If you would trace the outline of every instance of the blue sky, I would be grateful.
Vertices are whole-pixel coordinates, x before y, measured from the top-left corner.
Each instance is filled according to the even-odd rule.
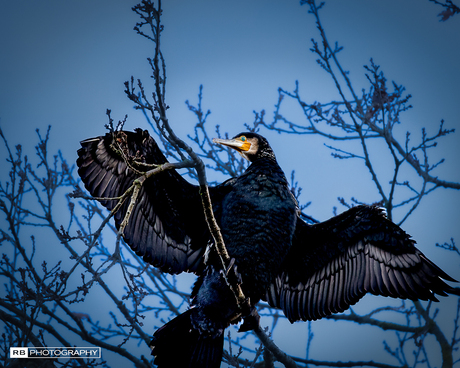
[[[130,9],[137,1],[67,1],[55,0],[39,1],[0,1],[0,124],[11,144],[23,143],[26,153],[33,154],[32,144],[36,143],[36,127],[44,131],[51,124],[51,150],[60,149],[70,162],[74,162],[80,140],[105,133],[106,111],[109,107],[115,120],[129,114],[127,128],[147,127],[143,115],[133,110],[123,91],[123,83],[132,75],[148,86],[150,73],[146,58],[152,55],[152,44],[131,31],[137,19]],[[313,19],[297,1],[261,0],[248,1],[164,0],[164,29],[162,45],[167,67],[167,102],[170,107],[168,118],[178,134],[184,137],[193,131],[194,118],[185,105],[185,99],[196,104],[199,85],[204,84],[204,108],[213,111],[207,122],[212,126],[218,124],[232,135],[244,130],[243,124],[253,121],[253,110],[266,109],[268,122],[272,116],[279,86],[292,91],[297,79],[305,102],[326,101],[339,98],[327,74],[317,66],[314,55],[309,51],[312,37],[319,39]],[[440,119],[445,119],[447,128],[459,128],[460,82],[460,16],[455,17],[446,22],[438,22],[439,9],[427,0],[347,1],[329,0],[322,13],[322,20],[331,41],[338,41],[345,48],[339,57],[358,90],[368,87],[362,66],[372,57],[381,66],[389,80],[405,85],[412,98],[413,109],[404,115],[400,135],[411,129],[415,142],[423,126],[431,133],[437,132]],[[262,131],[269,139],[285,172],[296,169],[298,182],[303,188],[303,201],[313,201],[309,212],[318,219],[330,218],[338,196],[358,196],[372,202],[376,194],[361,163],[334,160],[321,140],[314,137],[288,137]],[[458,260],[450,260],[447,254],[435,249],[434,244],[454,237],[460,244],[460,192],[451,190],[439,190],[424,200],[418,210],[403,226],[412,235],[426,254],[455,277],[460,278]],[[443,139],[434,157],[446,157],[446,162],[437,172],[440,178],[460,182],[460,137],[458,132]],[[293,109],[292,116],[301,120],[300,114]],[[447,299],[443,301],[447,308],[452,308]],[[6,153],[0,148],[0,158]]]

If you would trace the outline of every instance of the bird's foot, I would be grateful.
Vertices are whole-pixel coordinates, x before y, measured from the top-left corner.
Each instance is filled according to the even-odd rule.
[[[255,307],[252,307],[250,314],[245,317],[244,316],[244,321],[242,325],[240,327],[238,331],[239,332],[244,332],[256,329],[259,325],[260,319],[260,317]]]

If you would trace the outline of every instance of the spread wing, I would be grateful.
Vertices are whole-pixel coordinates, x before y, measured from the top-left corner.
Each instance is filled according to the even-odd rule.
[[[174,170],[166,170],[147,179],[141,188],[135,205],[131,214],[129,222],[124,231],[124,239],[131,248],[146,261],[166,272],[177,273],[185,271],[196,272],[202,263],[202,258],[209,239],[209,234],[202,208],[198,187],[189,183]],[[141,175],[134,170],[144,171],[148,169],[141,164],[162,164],[168,162],[151,136],[147,132],[137,128],[136,132],[118,131],[94,138],[81,141],[82,148],[78,150],[78,172],[86,188],[94,197],[111,198],[120,196],[132,185],[134,180]],[[128,198],[114,217],[118,229],[127,211],[130,200]],[[118,200],[99,200],[108,209],[112,211]],[[128,157],[129,166],[124,158]]]
[[[334,313],[342,312],[354,304],[367,293],[406,299],[437,300],[435,294],[444,295],[455,291],[441,279],[455,281],[429,260],[414,246],[415,242],[399,227],[386,218],[380,208],[372,206],[357,206],[336,217],[322,223],[310,225],[299,219],[297,225],[291,249],[282,266],[282,270],[267,292],[267,301],[274,307],[281,308],[291,322],[298,320],[315,320]]]

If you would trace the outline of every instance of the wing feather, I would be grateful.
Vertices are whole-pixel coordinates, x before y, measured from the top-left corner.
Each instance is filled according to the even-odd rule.
[[[139,191],[138,200],[134,207],[123,235],[125,241],[136,253],[155,266],[166,272],[177,273],[185,271],[197,272],[202,265],[202,260],[209,238],[209,233],[202,210],[198,187],[189,183],[173,170],[168,170],[147,179]],[[121,196],[139,176],[139,171],[146,171],[146,164],[163,164],[167,161],[155,142],[146,131],[138,129],[134,132],[117,131],[98,137],[81,141],[82,148],[78,151],[78,172],[86,188],[94,197],[113,198]],[[126,214],[129,204],[129,197],[114,217],[118,229]],[[100,199],[101,204],[111,210],[116,206],[118,200],[108,200]],[[218,197],[219,190],[215,188],[210,188],[211,196]],[[128,166],[126,159],[130,160]],[[137,172],[131,168],[136,167]]]
[[[319,291],[320,299],[318,305],[318,313],[322,315],[325,313],[326,302],[327,298],[329,283],[329,279],[327,276],[319,285]]]
[[[298,320],[315,320],[331,314],[344,311],[368,293],[406,299],[437,300],[435,294],[444,295],[457,292],[442,280],[455,281],[427,258],[414,246],[415,242],[400,228],[387,219],[379,208],[371,206],[358,206],[321,224],[309,225],[298,219],[292,247],[282,266],[280,274],[267,291],[266,299],[270,305],[281,308],[291,322]]]
[[[344,270],[345,269],[341,268],[338,273],[338,278],[337,276],[336,283],[338,284],[337,293],[335,301],[336,311],[340,311],[345,309],[345,303],[342,296],[344,293]]]

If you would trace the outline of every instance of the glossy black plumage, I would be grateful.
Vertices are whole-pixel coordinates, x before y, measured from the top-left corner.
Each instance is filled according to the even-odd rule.
[[[399,227],[387,219],[382,209],[374,206],[357,206],[325,222],[313,225],[309,225],[302,221],[298,221],[291,249],[275,282],[270,287],[267,293],[267,300],[271,305],[282,309],[291,322],[298,320],[315,320],[334,313],[342,312],[362,298],[367,292],[378,295],[415,300],[430,300],[437,301],[435,294],[445,296],[454,290],[440,279],[455,281],[429,260],[414,246],[415,242]]]
[[[201,210],[201,201],[197,187],[190,184],[175,171],[169,170],[159,174],[154,180],[147,180],[140,190],[138,200],[133,211],[131,219],[124,232],[124,240],[146,261],[168,273],[195,272],[199,266],[209,237],[203,212]],[[89,192],[95,197],[113,198],[122,195],[139,175],[128,167],[114,147],[111,134],[81,141],[82,148],[78,152],[78,172]],[[126,142],[130,154],[138,157],[147,164],[163,164],[167,161],[155,142],[146,131],[137,130],[136,132],[119,132],[117,139],[122,143]],[[115,215],[115,220],[117,227],[121,224],[129,203],[128,199]],[[110,210],[116,205],[117,200],[101,200],[102,204]],[[146,168],[137,167],[138,171]]]
[[[231,140],[215,140],[237,150],[252,163],[244,174],[209,189],[216,218],[220,226],[228,252],[235,262],[245,296],[250,298],[252,307],[262,298],[271,305],[282,309],[291,322],[298,320],[313,320],[345,310],[368,292],[378,295],[412,299],[436,300],[435,294],[445,295],[455,290],[440,279],[454,281],[416,249],[413,240],[400,228],[387,219],[380,208],[369,206],[357,206],[323,223],[308,226],[298,215],[296,205],[283,172],[277,163],[273,151],[264,137],[253,133],[241,133]],[[193,272],[200,276],[192,292],[191,310],[170,322],[155,333],[152,344],[157,363],[161,367],[168,366],[198,366],[219,367],[222,353],[221,342],[225,327],[240,320],[233,294],[229,290],[220,271],[214,267],[212,255],[206,264],[204,255],[211,238],[203,213],[198,187],[187,182],[175,170],[168,170],[147,179],[141,189],[129,223],[124,232],[125,241],[148,262],[168,273]],[[78,152],[78,171],[87,189],[95,197],[116,197],[122,194],[145,167],[136,163],[159,164],[167,162],[153,139],[144,131],[139,129],[134,132],[120,132],[82,141],[82,147]],[[166,347],[179,340],[189,356],[179,361],[174,347]],[[118,227],[127,210],[128,200],[114,217]],[[100,200],[110,210],[116,205],[116,200]],[[122,156],[136,158],[127,165]]]

